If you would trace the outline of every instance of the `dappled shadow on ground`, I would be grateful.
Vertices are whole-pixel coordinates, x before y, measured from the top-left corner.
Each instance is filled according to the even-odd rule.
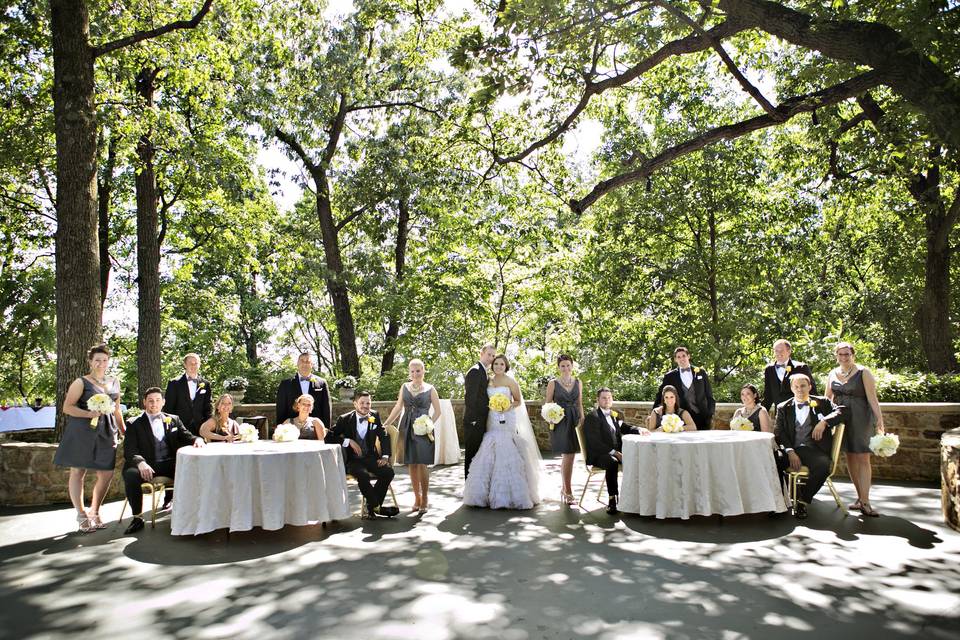
[[[0,546],[0,627],[13,637],[86,633],[94,636],[129,635],[131,629],[149,629],[153,634],[179,638],[261,637],[336,638],[357,634],[367,638],[596,638],[606,640],[624,637],[714,638],[781,637],[903,637],[952,638],[960,615],[960,535],[918,521],[940,505],[934,490],[884,488],[874,500],[888,514],[878,519],[844,518],[831,502],[819,500],[807,521],[763,515],[666,521],[628,516],[610,518],[595,501],[586,509],[568,508],[549,500],[529,511],[494,511],[463,507],[455,495],[462,482],[461,466],[434,470],[430,511],[421,516],[403,515],[393,521],[366,522],[353,518],[323,527],[289,527],[277,532],[213,533],[193,538],[173,538],[165,519],[135,538],[122,536],[120,527],[85,536],[44,531],[41,537]],[[396,481],[402,508],[411,502],[406,474],[400,472]],[[545,490],[557,485],[557,461],[547,460]]]

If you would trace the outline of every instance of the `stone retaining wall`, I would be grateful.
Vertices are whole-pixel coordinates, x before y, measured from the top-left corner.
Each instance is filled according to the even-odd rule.
[[[41,443],[3,442],[0,446],[0,505],[40,505],[70,502],[67,486],[69,470],[53,464],[53,458],[57,448],[57,444]],[[108,499],[123,498],[124,492],[120,472],[123,461],[122,445],[118,451],[116,469],[108,493]],[[85,480],[85,499],[88,506],[96,476],[96,472],[88,471]]]

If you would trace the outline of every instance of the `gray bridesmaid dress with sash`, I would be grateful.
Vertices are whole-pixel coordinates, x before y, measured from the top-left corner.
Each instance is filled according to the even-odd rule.
[[[54,457],[54,463],[59,466],[99,470],[113,470],[115,466],[115,458],[117,443],[118,426],[113,413],[105,415],[101,415],[95,427],[91,426],[89,418],[67,416],[66,422],[60,443]],[[115,401],[119,398],[119,384],[117,380],[112,380],[107,389],[102,390],[85,378],[80,378],[84,386],[82,395],[77,403],[78,407],[85,409],[89,398],[98,393],[105,393]]]

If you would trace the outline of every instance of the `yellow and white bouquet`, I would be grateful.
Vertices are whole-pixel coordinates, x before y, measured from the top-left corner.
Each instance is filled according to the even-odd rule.
[[[730,429],[738,431],[751,431],[754,429],[753,424],[750,420],[742,416],[735,416],[730,422]]]
[[[563,420],[565,413],[563,408],[558,404],[550,402],[543,405],[541,411],[541,416],[548,424],[551,431],[555,430],[555,425]]]
[[[247,443],[255,442],[259,440],[259,433],[257,427],[251,424],[239,424],[239,429],[240,441]]]
[[[677,414],[668,414],[663,416],[661,423],[661,428],[664,433],[678,433],[684,431],[684,422]]]
[[[300,436],[300,430],[292,424],[281,424],[274,430],[273,439],[276,442],[289,442],[296,441]]]
[[[870,450],[876,455],[880,457],[889,457],[893,455],[897,452],[899,445],[899,437],[895,434],[877,434],[870,438],[869,445]]]
[[[93,395],[87,400],[87,409],[98,414],[100,414],[91,418],[90,423],[91,428],[96,428],[99,422],[100,415],[105,415],[114,412],[114,401],[106,394],[98,393]]]
[[[416,419],[413,424],[413,430],[415,435],[428,437],[430,441],[434,441],[434,423],[428,415],[422,415]]]
[[[512,404],[505,394],[500,393],[496,393],[489,399],[489,408],[494,411],[499,412],[504,412],[508,410]]]

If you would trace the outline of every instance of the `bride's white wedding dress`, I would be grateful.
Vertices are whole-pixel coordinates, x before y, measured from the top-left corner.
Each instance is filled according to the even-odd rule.
[[[515,407],[505,412],[490,411],[484,436],[479,450],[471,463],[464,490],[464,504],[469,506],[486,507],[494,509],[530,509],[540,501],[538,489],[539,479],[539,465],[537,457],[531,449],[532,445],[517,433],[517,417]],[[513,401],[509,387],[488,387],[488,397],[500,392]]]

